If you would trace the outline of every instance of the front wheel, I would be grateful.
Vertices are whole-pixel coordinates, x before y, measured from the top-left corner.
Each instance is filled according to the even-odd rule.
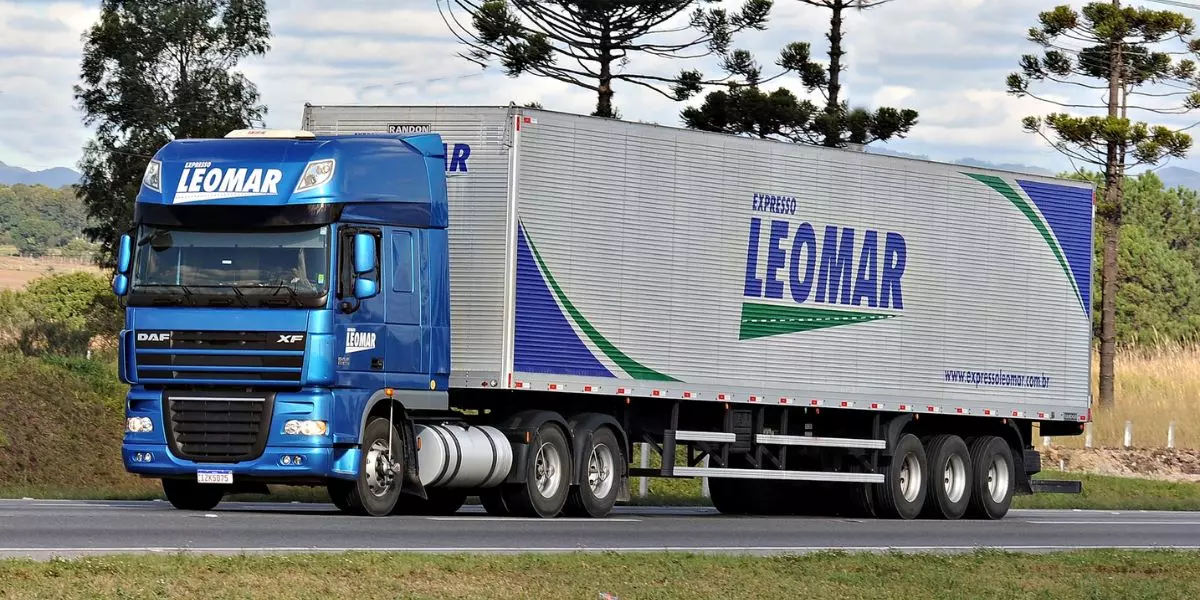
[[[224,496],[225,492],[225,486],[219,485],[208,485],[190,481],[175,479],[162,479],[162,486],[167,499],[174,507],[181,510],[202,511],[210,510],[217,506]]]
[[[354,481],[334,480],[329,483],[328,491],[337,506],[352,514],[364,516],[384,516],[390,514],[400,498],[402,476],[404,471],[402,438],[398,430],[384,418],[375,418],[369,423],[364,431],[358,477]],[[390,457],[388,452],[389,430],[392,448]]]

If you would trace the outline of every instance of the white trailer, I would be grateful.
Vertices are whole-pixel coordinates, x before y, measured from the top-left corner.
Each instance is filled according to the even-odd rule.
[[[713,503],[724,512],[817,512],[816,499],[846,492],[859,510],[881,516],[1002,517],[1015,493],[1032,493],[1040,459],[1032,444],[1035,423],[1043,435],[1078,435],[1090,418],[1091,298],[1093,187],[1084,182],[514,107],[306,106],[301,127],[316,134],[433,131],[444,138],[450,215],[451,404],[515,439],[555,424],[568,434],[572,482],[593,505],[588,514],[606,514],[618,495],[586,494],[590,434],[607,426],[620,442],[615,459],[623,493],[628,474],[709,478]],[[527,484],[518,475],[482,494],[490,511],[513,512],[512,490]],[[628,467],[632,443],[649,442],[663,457],[662,466],[648,472]],[[531,512],[551,517],[563,507],[552,500]],[[1056,481],[1053,491],[1078,490]]]

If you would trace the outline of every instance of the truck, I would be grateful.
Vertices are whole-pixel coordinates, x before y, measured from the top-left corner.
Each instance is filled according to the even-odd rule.
[[[1034,436],[1079,435],[1090,420],[1092,222],[1095,189],[1087,182],[511,106],[305,106],[299,129],[238,129],[221,138],[170,140],[149,160],[135,204],[133,228],[118,238],[113,288],[125,309],[118,372],[128,388],[122,458],[127,471],[160,480],[167,500],[179,510],[210,510],[229,493],[266,491],[270,485],[323,486],[338,509],[356,515],[452,514],[473,497],[493,516],[604,518],[630,497],[630,477],[704,478],[712,504],[724,514],[849,514],[886,519],[1003,519],[1016,494],[1080,491],[1077,483],[1033,478],[1042,470]],[[632,460],[641,447],[655,463]]]

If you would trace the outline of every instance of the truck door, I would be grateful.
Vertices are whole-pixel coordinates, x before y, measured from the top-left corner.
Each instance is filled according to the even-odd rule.
[[[358,302],[357,308],[348,312],[337,310],[335,349],[338,359],[338,371],[352,372],[352,379],[347,380],[345,376],[339,377],[342,385],[377,389],[384,387],[386,340],[385,315],[387,291],[384,287],[383,276],[387,269],[383,262],[389,254],[383,248],[385,239],[380,228],[343,225],[338,230],[338,302],[352,306]],[[378,267],[373,277],[380,285],[380,292],[373,297],[358,301],[353,296],[353,238],[357,232],[366,232],[376,236],[376,263]],[[368,374],[375,375],[369,381],[361,378]]]
[[[420,229],[398,227],[388,229],[388,241],[384,263],[386,268],[383,284],[386,297],[387,359],[388,385],[402,389],[422,389],[428,385],[427,344],[423,319],[423,263],[421,255]]]

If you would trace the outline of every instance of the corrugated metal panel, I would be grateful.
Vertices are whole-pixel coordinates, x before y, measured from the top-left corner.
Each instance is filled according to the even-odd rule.
[[[390,125],[425,126],[441,134],[448,147],[449,240],[450,256],[452,385],[462,385],[500,377],[503,366],[503,341],[505,273],[508,244],[506,226],[509,180],[509,150],[512,134],[507,108],[488,107],[311,106],[306,108],[302,127],[317,134],[388,132]],[[467,156],[462,144],[470,148]]]
[[[518,241],[516,379],[544,390],[543,381],[567,391],[630,388],[637,394],[709,398],[760,395],[800,404],[985,415],[1000,410],[1058,411],[1057,419],[1086,413],[1089,385],[1091,235],[1091,188],[1085,184],[949,165],[529,110],[536,121],[522,127],[518,202],[524,239]],[[818,297],[825,257],[849,239],[848,286],[833,285],[836,301]],[[754,209],[756,193],[788,198],[784,213]],[[898,288],[881,284],[901,256],[904,260]],[[754,220],[758,222],[756,261],[749,257]],[[814,243],[794,246],[799,230]]]

